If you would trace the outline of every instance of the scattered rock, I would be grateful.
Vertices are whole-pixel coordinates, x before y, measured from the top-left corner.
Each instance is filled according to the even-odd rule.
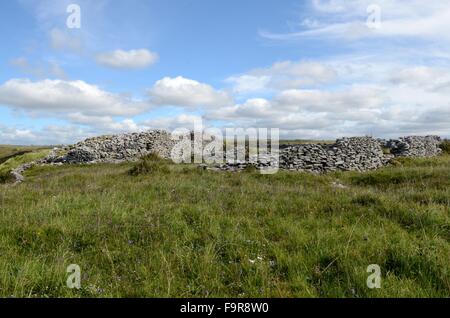
[[[332,182],[332,187],[340,189],[347,189],[348,187],[344,185],[339,182]]]

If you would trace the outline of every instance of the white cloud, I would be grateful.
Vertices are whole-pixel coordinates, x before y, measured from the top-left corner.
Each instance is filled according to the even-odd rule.
[[[273,40],[293,40],[307,37],[316,38],[322,37],[327,38],[352,40],[364,38],[372,38],[376,37],[385,38],[407,37],[428,40],[450,41],[450,37],[446,31],[450,28],[450,0],[433,0],[425,2],[418,0],[410,0],[407,4],[401,0],[379,0],[375,2],[371,0],[312,0],[313,10],[309,15],[317,16],[319,20],[314,23],[300,23],[304,28],[296,32],[286,33],[277,33],[265,31],[260,31],[260,36]],[[381,9],[381,29],[372,29],[367,27],[366,22],[369,16],[367,9],[372,4],[378,5]],[[308,17],[304,22],[311,21]]]
[[[155,128],[173,129],[179,127],[191,128],[200,117],[190,111],[198,110],[205,114],[204,123],[212,123],[220,127],[255,127],[280,128],[283,137],[331,139],[335,137],[372,134],[378,137],[387,137],[411,134],[437,134],[450,137],[450,72],[445,68],[420,65],[402,66],[398,64],[336,60],[319,64],[328,66],[324,69],[311,61],[306,64],[279,62],[270,67],[251,71],[252,76],[271,76],[269,86],[275,83],[273,79],[291,75],[293,81],[299,76],[311,77],[318,81],[315,88],[275,88],[271,97],[261,98],[257,90],[242,101],[236,103],[228,93],[215,89],[210,85],[181,77],[172,78],[167,77],[157,81],[149,91],[150,102],[137,101],[125,96],[104,91],[98,87],[81,81],[46,80],[33,82],[29,80],[11,80],[0,86],[0,103],[18,109],[22,109],[34,114],[47,114],[68,121],[71,126],[79,128],[73,136],[67,131],[65,139],[76,139],[80,130],[85,136],[134,131]],[[163,115],[157,118],[138,121],[132,116],[149,111],[150,104],[154,106],[179,106],[186,112],[175,116]],[[43,134],[32,129],[20,127],[2,130],[0,138],[7,140],[31,140],[35,135],[35,140],[44,140]],[[332,77],[326,75],[326,69],[331,70]],[[329,86],[330,79],[335,81]],[[318,84],[323,80],[325,84]]]
[[[87,115],[94,115],[127,116],[139,114],[148,109],[148,104],[144,102],[131,99],[131,98],[105,91],[94,85],[89,84],[83,81],[45,80],[32,82],[28,79],[13,79],[6,82],[0,86],[0,104],[34,113],[40,113],[65,114],[75,112],[80,112]]]
[[[57,62],[53,61],[45,62],[37,64],[30,63],[27,58],[23,57],[18,57],[10,61],[10,64],[14,66],[19,69],[23,73],[38,78],[53,77],[55,78],[66,79],[67,75],[64,70]]]
[[[68,51],[79,54],[82,52],[82,43],[80,39],[72,33],[55,28],[50,31],[50,43],[52,48],[56,50]]]
[[[448,70],[441,68],[436,68],[424,66],[417,66],[402,69],[392,75],[391,80],[393,84],[399,85],[404,87],[406,86],[417,87],[422,89],[431,90],[437,90],[450,89],[450,73]]]
[[[346,136],[371,134],[382,137],[392,137],[411,134],[437,134],[450,137],[450,72],[444,68],[419,65],[405,66],[393,63],[350,61],[334,60],[329,63],[336,72],[336,85],[321,85],[313,89],[287,89],[278,91],[270,99],[250,98],[245,102],[217,109],[207,110],[206,115],[208,120],[221,121],[234,126],[275,127],[281,129],[283,135],[298,138],[334,138],[338,136]]]
[[[279,115],[279,113],[274,109],[273,104],[269,100],[262,98],[254,98],[246,100],[244,103],[210,110],[206,113],[207,118],[215,120],[235,120],[252,118],[255,119],[259,119]]]
[[[377,110],[382,109],[388,100],[383,90],[379,87],[367,86],[353,86],[340,91],[316,90],[305,90],[293,89],[281,91],[271,100],[260,98],[255,98],[249,99],[243,103],[221,108],[209,110],[207,113],[208,118],[219,120],[227,119],[236,120],[244,119],[265,120],[269,119],[274,123],[278,122],[281,129],[285,128],[279,118],[298,118],[297,115],[314,114],[339,114],[343,118],[348,117],[353,113]]]
[[[296,77],[301,77],[308,78],[312,81],[321,83],[326,82],[335,78],[336,74],[334,70],[328,66],[320,63],[314,62],[300,62],[284,61],[282,62],[278,62],[272,65],[268,72],[280,75],[288,75]]]
[[[15,58],[10,61],[10,64],[17,67],[21,68],[25,68],[29,66],[28,60],[26,58],[22,57],[17,57],[19,58]]]
[[[53,76],[60,79],[67,79],[68,77],[64,69],[57,63],[53,61],[49,62],[49,73]]]
[[[105,134],[113,134],[129,132],[136,132],[145,130],[151,128],[145,125],[137,123],[132,119],[127,119],[116,121],[112,117],[104,116],[86,116],[78,113],[67,115],[68,124],[48,125],[40,128],[28,127],[11,127],[0,124],[0,144],[29,145],[50,145],[71,144],[83,140],[87,138]]]
[[[97,132],[87,129],[83,129],[75,125],[63,125],[65,126],[51,125],[38,129],[10,127],[0,124],[0,139],[2,143],[16,145],[52,145],[71,144],[89,137],[93,137],[97,135]]]
[[[343,12],[346,8],[347,4],[342,1],[338,0],[313,0],[312,2],[315,9],[323,12],[330,13],[339,13]]]
[[[109,116],[99,116],[85,115],[82,113],[71,113],[66,117],[71,123],[80,125],[84,125],[89,127],[93,127],[104,133],[127,132],[134,132],[143,130],[145,127],[137,124],[134,120],[130,118],[124,119],[120,121],[116,121],[113,117]]]
[[[270,67],[251,70],[244,74],[236,76],[229,77],[226,82],[233,84],[233,90],[238,93],[250,93],[261,92],[271,90],[280,90],[292,88],[299,88],[307,86],[312,86],[329,82],[335,79],[337,75],[335,70],[328,65],[322,63],[302,61],[301,62],[285,61],[273,63]]]
[[[385,102],[385,95],[381,88],[360,86],[355,86],[339,91],[315,90],[299,90],[295,89],[283,91],[276,97],[275,101],[280,109],[288,111],[301,111],[324,112],[340,112],[355,109],[366,109],[381,108]]]
[[[162,117],[150,119],[143,122],[143,124],[149,129],[166,129],[171,131],[177,128],[181,128],[194,129],[194,123],[202,120],[201,116],[189,114],[180,114],[180,115],[168,117]]]
[[[233,90],[237,93],[245,93],[258,92],[263,90],[267,88],[268,84],[270,83],[271,77],[269,76],[262,76],[248,75],[244,74],[246,75],[234,76],[230,77],[225,81],[233,85]]]
[[[157,62],[159,55],[146,49],[140,49],[138,50],[132,50],[128,51],[120,50],[116,50],[112,52],[102,53],[97,55],[96,59],[99,64],[109,67],[119,69],[140,69],[148,67]]]
[[[34,141],[36,137],[34,133],[29,129],[25,129],[11,128],[0,125],[0,139],[2,143],[9,144],[29,144],[34,143]]]
[[[209,108],[216,107],[220,107],[232,104],[232,99],[226,92],[215,90],[212,86],[179,76],[175,78],[166,77],[156,82],[153,87],[149,91],[152,103],[158,105],[178,106],[190,109],[195,109],[201,107]]]

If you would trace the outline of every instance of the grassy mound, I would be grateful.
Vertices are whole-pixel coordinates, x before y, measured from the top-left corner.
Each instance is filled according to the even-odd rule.
[[[43,150],[48,150],[49,148],[48,147],[26,146],[10,146],[0,145],[0,164],[1,164],[11,158],[22,155],[27,153],[36,152]]]
[[[13,156],[2,163],[0,165],[0,173],[6,173],[18,167],[23,164],[34,161],[40,159],[44,158],[51,152],[48,150],[37,150],[39,151],[31,152],[25,152],[24,154],[20,154],[16,156]]]
[[[22,150],[10,152],[3,152],[3,156],[0,161],[0,184],[10,183],[10,182],[14,181],[14,177],[12,176],[10,172],[21,165],[36,160],[44,158],[49,154],[50,150],[44,150],[40,149],[35,151],[31,150]]]

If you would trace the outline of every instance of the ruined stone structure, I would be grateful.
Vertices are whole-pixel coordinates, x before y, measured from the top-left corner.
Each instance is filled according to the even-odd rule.
[[[270,153],[263,156],[252,156],[243,162],[235,161],[212,165],[200,165],[205,169],[232,171],[239,171],[251,166],[258,169],[277,168],[285,170],[321,173],[340,170],[347,171],[365,171],[377,169],[386,165],[395,157],[431,157],[441,154],[439,146],[441,138],[435,136],[413,136],[388,140],[376,139],[369,137],[340,138],[334,144],[308,144],[281,146],[279,152],[279,156]],[[157,153],[163,158],[170,158],[172,150],[177,141],[172,140],[170,133],[162,130],[154,130],[145,132],[90,138],[71,146],[60,149],[54,149],[47,158],[25,164],[15,169],[11,173],[19,184],[23,179],[22,173],[33,166],[41,164],[61,164],[106,163],[115,163],[127,161],[134,161],[150,153]]]
[[[332,145],[324,144],[300,145],[286,148],[282,150],[280,158],[281,168],[292,170],[296,170],[320,172],[342,170],[351,171],[349,170],[360,171],[373,170],[386,165],[391,158],[385,155],[378,141],[370,137],[356,137],[352,138],[347,138],[339,139]]]
[[[423,137],[419,136],[411,136],[407,137],[402,137],[398,139],[384,140],[380,140],[383,147],[390,149],[390,152],[396,156],[409,157],[430,157],[438,155],[442,152],[438,145],[441,143],[441,138],[437,136],[427,136]]]
[[[175,143],[168,132],[161,130],[152,130],[146,132],[97,137],[87,139],[74,145],[64,148],[68,152],[64,155],[56,158],[50,158],[50,162],[73,163],[86,163],[134,161],[150,153],[155,153],[164,158],[170,158],[171,151]]]
[[[439,144],[440,138],[436,136],[428,136],[422,137],[415,136],[389,140],[375,139],[371,137],[356,137],[339,139],[333,144],[306,144],[281,147],[279,154],[279,162],[275,156],[250,157],[246,162],[228,162],[214,167],[224,170],[238,170],[243,169],[250,165],[261,168],[279,165],[281,169],[301,171],[323,172],[340,170],[349,171],[364,171],[377,169],[384,166],[395,156],[420,157],[436,156],[440,153]],[[155,130],[144,132],[91,138],[66,148],[66,155],[48,158],[48,162],[75,163],[118,162],[136,160],[145,155],[154,152],[165,158],[169,158],[173,147],[176,143],[168,132],[160,130]]]
[[[339,170],[346,171],[365,171],[377,169],[387,165],[394,157],[431,157],[441,154],[441,149],[439,148],[440,138],[436,136],[413,136],[411,137],[404,137],[394,140],[389,140],[375,139],[371,137],[358,137],[338,139],[334,144],[307,144],[288,146],[281,146],[278,165],[280,169],[295,171],[306,171],[320,173]],[[243,163],[241,162],[216,165],[214,169],[233,171],[245,169],[249,166],[254,166],[259,169],[263,169],[275,166],[278,162],[267,160],[254,160],[250,159],[249,162]]]

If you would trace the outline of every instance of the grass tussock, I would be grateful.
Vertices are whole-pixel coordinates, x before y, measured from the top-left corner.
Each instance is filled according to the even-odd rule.
[[[1,172],[0,175],[0,184],[2,184],[11,183],[14,179],[14,177],[10,174],[12,173],[6,172]]]
[[[404,161],[400,165],[366,173],[340,172],[322,175],[281,171],[274,175],[262,175],[258,173],[220,173],[202,170],[190,165],[173,165],[152,155],[136,163],[46,167],[36,167],[26,172],[27,181],[17,186],[0,185],[0,296],[29,297],[448,297],[450,293],[450,155],[437,158]],[[69,264],[79,264],[82,272],[81,290],[66,288],[67,268]],[[382,272],[382,289],[369,289],[366,284],[369,264],[378,264]],[[337,188],[332,185],[338,180],[346,188]]]
[[[440,148],[442,149],[444,154],[450,154],[450,140],[447,139],[445,140],[440,144]]]
[[[138,163],[135,164],[128,172],[128,174],[134,176],[152,174],[160,172],[161,173],[169,173],[170,171],[167,160],[163,159],[156,153],[151,153],[141,158]]]

